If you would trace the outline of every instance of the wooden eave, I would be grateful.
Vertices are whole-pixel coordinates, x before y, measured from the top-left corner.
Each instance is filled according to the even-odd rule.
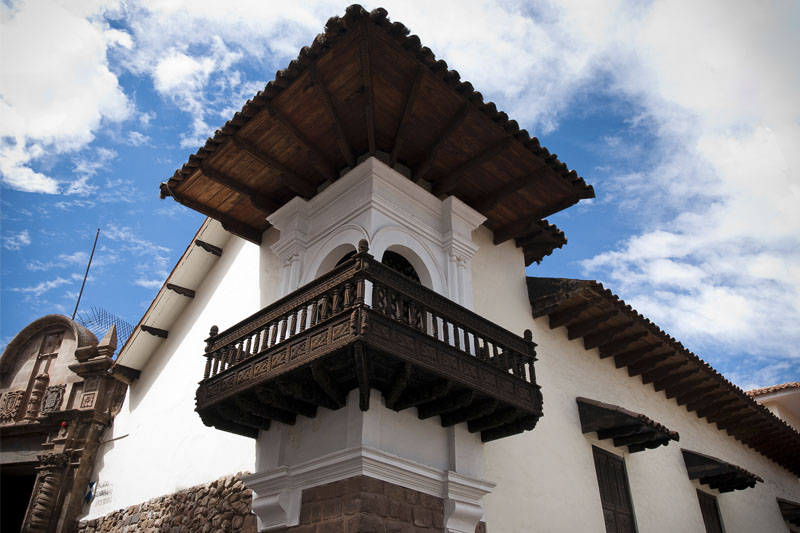
[[[760,404],[680,343],[596,281],[558,278],[527,277],[528,292],[534,318],[548,317],[551,328],[566,327],[571,338],[582,338],[585,345],[597,349],[600,358],[613,358],[617,368],[626,368],[630,376],[641,376],[643,384],[653,383],[656,389],[665,391],[666,396],[707,421],[800,477],[800,433]]]
[[[689,479],[697,479],[699,483],[704,484],[723,493],[755,487],[757,482],[763,482],[763,479],[739,466],[728,463],[718,458],[693,451],[682,449],[682,453],[687,470]]]
[[[782,515],[785,521],[797,527],[800,527],[800,503],[794,502],[779,498],[776,498],[777,502]]]
[[[596,432],[599,440],[612,439],[615,446],[627,446],[630,453],[633,453],[666,445],[671,441],[679,441],[679,432],[672,431],[643,414],[630,411],[622,407],[585,398],[577,397],[577,401],[582,432],[587,433]]]
[[[256,243],[269,225],[265,217],[297,195],[307,198],[369,155],[376,156],[441,197],[454,194],[487,217],[486,226],[494,232],[496,244],[513,239],[524,251],[526,263],[538,261],[566,242],[562,232],[542,219],[584,199],[594,197],[593,188],[490,102],[431,52],[402,24],[389,21],[383,8],[368,12],[356,4],[348,8],[344,17],[329,18],[323,33],[241,109],[161,187],[161,194],[220,221],[227,230]]]

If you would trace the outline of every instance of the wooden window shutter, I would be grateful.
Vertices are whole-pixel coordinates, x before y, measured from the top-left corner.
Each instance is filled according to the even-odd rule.
[[[723,533],[722,523],[716,499],[713,495],[708,494],[698,490],[697,492],[701,510],[706,530],[707,533]]]
[[[626,472],[623,459],[593,446],[594,459],[603,510],[606,533],[632,533],[636,531],[634,518]]]

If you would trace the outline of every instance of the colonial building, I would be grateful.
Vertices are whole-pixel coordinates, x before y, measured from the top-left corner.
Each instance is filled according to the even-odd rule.
[[[95,463],[96,451],[111,420],[122,404],[126,385],[108,373],[117,343],[115,327],[111,329],[101,342],[89,330],[62,315],[48,315],[29,324],[10,342],[0,357],[0,465],[2,476],[2,530],[7,531],[48,532],[68,532],[74,530],[76,517],[83,511],[84,497]]]
[[[567,243],[563,233],[544,218],[594,195],[593,189],[452,70],[382,9],[370,13],[352,5],[289,64],[161,187],[161,194],[208,216],[113,365],[118,375],[137,376],[98,454],[92,480],[98,485],[79,526],[82,532],[118,529],[166,531],[248,530],[304,532],[356,531],[786,531],[798,525],[800,434],[594,280],[526,278],[525,267]]]

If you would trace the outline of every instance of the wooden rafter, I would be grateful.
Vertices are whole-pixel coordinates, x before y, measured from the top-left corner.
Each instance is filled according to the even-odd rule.
[[[342,125],[342,123],[337,113],[330,95],[323,83],[319,73],[315,65],[313,65],[309,68],[311,81],[314,87],[317,91],[334,126],[334,132],[338,146],[346,162],[351,168],[355,168],[355,159],[353,152]]]
[[[672,361],[648,370],[641,374],[641,379],[643,384],[648,384],[665,377],[674,370],[688,364],[685,360],[681,361]]]
[[[316,148],[312,142],[299,130],[283,112],[274,105],[269,105],[268,110],[271,117],[284,128],[284,129],[310,156],[315,162],[315,166],[324,178],[330,181],[335,181],[338,176],[330,160]]]
[[[568,339],[573,340],[582,337],[592,332],[600,325],[604,323],[613,317],[619,314],[619,310],[613,309],[591,318],[568,326]]]
[[[626,349],[632,344],[640,340],[644,337],[648,335],[648,331],[638,331],[620,339],[616,339],[610,342],[603,344],[599,347],[601,360],[615,355]]]
[[[373,86],[372,82],[371,51],[369,39],[369,28],[368,21],[365,19],[361,26],[361,41],[360,45],[361,59],[361,65],[365,102],[365,111],[369,151],[370,155],[375,155],[376,149],[374,107]]]
[[[417,68],[417,72],[407,99],[402,117],[401,118],[395,138],[390,158],[390,166],[394,167],[397,161],[400,151],[408,133],[408,126],[413,107],[415,102],[426,70],[424,66],[420,65]]]
[[[627,365],[628,373],[630,377],[634,377],[654,368],[659,364],[669,359],[675,353],[670,351],[658,350],[653,353],[646,355],[642,354],[641,356],[630,362],[626,362],[621,366],[617,366],[620,368]],[[616,356],[615,357],[615,361],[622,358],[626,354],[621,354]],[[659,345],[651,345],[655,348],[659,347]],[[646,349],[645,347],[640,350]],[[636,350],[631,351],[635,352]]]
[[[515,141],[513,137],[505,137],[504,139],[463,163],[456,168],[437,180],[433,188],[433,192],[436,196],[451,193],[459,184],[463,175],[479,167],[485,163],[496,157],[511,147]]]
[[[583,337],[584,347],[588,350],[596,348],[614,339],[618,335],[633,327],[634,323],[633,321],[629,321],[622,324],[617,325],[598,332],[587,335]]]
[[[578,199],[569,198],[555,204],[552,204],[547,208],[538,211],[498,228],[493,231],[493,239],[495,246],[523,234],[531,224],[543,219],[552,214],[567,208],[578,202]]]
[[[225,229],[249,241],[261,245],[262,232],[233,218],[227,214],[196,201],[188,198],[172,190],[172,197],[181,204],[186,206],[219,221]]]
[[[178,294],[191,298],[195,298],[195,291],[172,283],[167,283],[166,286],[167,289],[177,293]]]
[[[459,127],[465,120],[469,114],[470,108],[470,104],[466,101],[453,116],[445,127],[441,134],[437,137],[437,141],[429,151],[427,155],[422,162],[416,169],[415,176],[415,180],[422,180],[430,169],[438,153]]]
[[[230,137],[236,148],[245,153],[262,164],[279,172],[284,185],[295,193],[307,199],[315,195],[317,190],[316,186],[304,177],[273,158],[249,142],[235,135]]]
[[[474,200],[471,204],[478,212],[485,212],[491,209],[504,198],[513,194],[531,184],[537,179],[543,176],[544,163],[540,163],[536,170],[521,177],[513,179],[495,189],[495,190],[481,197]]]
[[[569,325],[578,318],[581,313],[593,306],[593,300],[587,300],[560,310],[549,314],[549,325],[550,329],[553,329],[564,326]]]
[[[274,212],[279,206],[266,198],[262,193],[255,189],[242,183],[238,180],[219,170],[213,168],[203,163],[199,168],[200,172],[207,178],[231,190],[248,198],[256,208],[267,214]]]
[[[648,345],[635,349],[620,352],[614,355],[614,359],[616,368],[622,368],[641,360],[644,356],[649,354],[655,350],[658,346],[657,344]]]

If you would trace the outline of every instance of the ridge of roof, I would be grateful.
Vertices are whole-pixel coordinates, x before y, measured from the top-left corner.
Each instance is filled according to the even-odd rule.
[[[782,391],[790,389],[796,388],[800,389],[800,382],[788,382],[786,383],[763,387],[749,390],[744,392],[749,396],[754,397]]]
[[[494,102],[484,102],[483,95],[473,87],[469,81],[462,81],[459,72],[448,68],[446,61],[437,58],[430,49],[422,44],[418,36],[412,34],[404,24],[390,21],[384,7],[369,12],[356,3],[346,8],[344,17],[330,17],[325,26],[325,32],[318,34],[310,46],[304,46],[294,60],[284,69],[277,71],[274,80],[269,82],[263,90],[258,92],[255,97],[247,101],[239,112],[221,128],[217,130],[195,154],[189,156],[188,162],[175,172],[167,184],[160,185],[162,198],[168,195],[168,188],[192,174],[201,166],[201,162],[214,152],[263,108],[268,108],[272,99],[276,97],[309,67],[317,59],[330,49],[345,34],[363,20],[367,20],[382,29],[404,48],[414,54],[422,64],[461,95],[474,107],[499,125],[533,154],[543,159],[546,165],[565,180],[578,194],[580,199],[595,198],[594,188],[574,171],[570,169],[545,147],[541,146],[538,138],[532,136],[504,112],[498,110]]]
[[[627,367],[630,377],[641,375],[644,383],[660,383],[669,398],[677,397],[679,405],[686,404],[687,410],[727,431],[733,437],[769,458],[800,477],[800,433],[736,385],[662,329],[596,280],[526,277],[533,318],[551,316],[550,328],[566,326],[577,333],[569,338],[583,337],[587,349],[586,338],[606,337],[594,343],[600,349],[600,358],[614,357],[617,368]],[[699,402],[697,397],[681,403],[688,391],[700,388],[708,389],[700,398],[706,403]],[[606,315],[591,315],[602,309],[606,308]],[[702,374],[702,381],[694,384],[698,372]],[[635,372],[629,367],[636,362],[640,366]],[[593,321],[597,322],[594,329],[586,327]],[[643,376],[650,372],[647,382]],[[555,313],[558,320],[552,320]]]

